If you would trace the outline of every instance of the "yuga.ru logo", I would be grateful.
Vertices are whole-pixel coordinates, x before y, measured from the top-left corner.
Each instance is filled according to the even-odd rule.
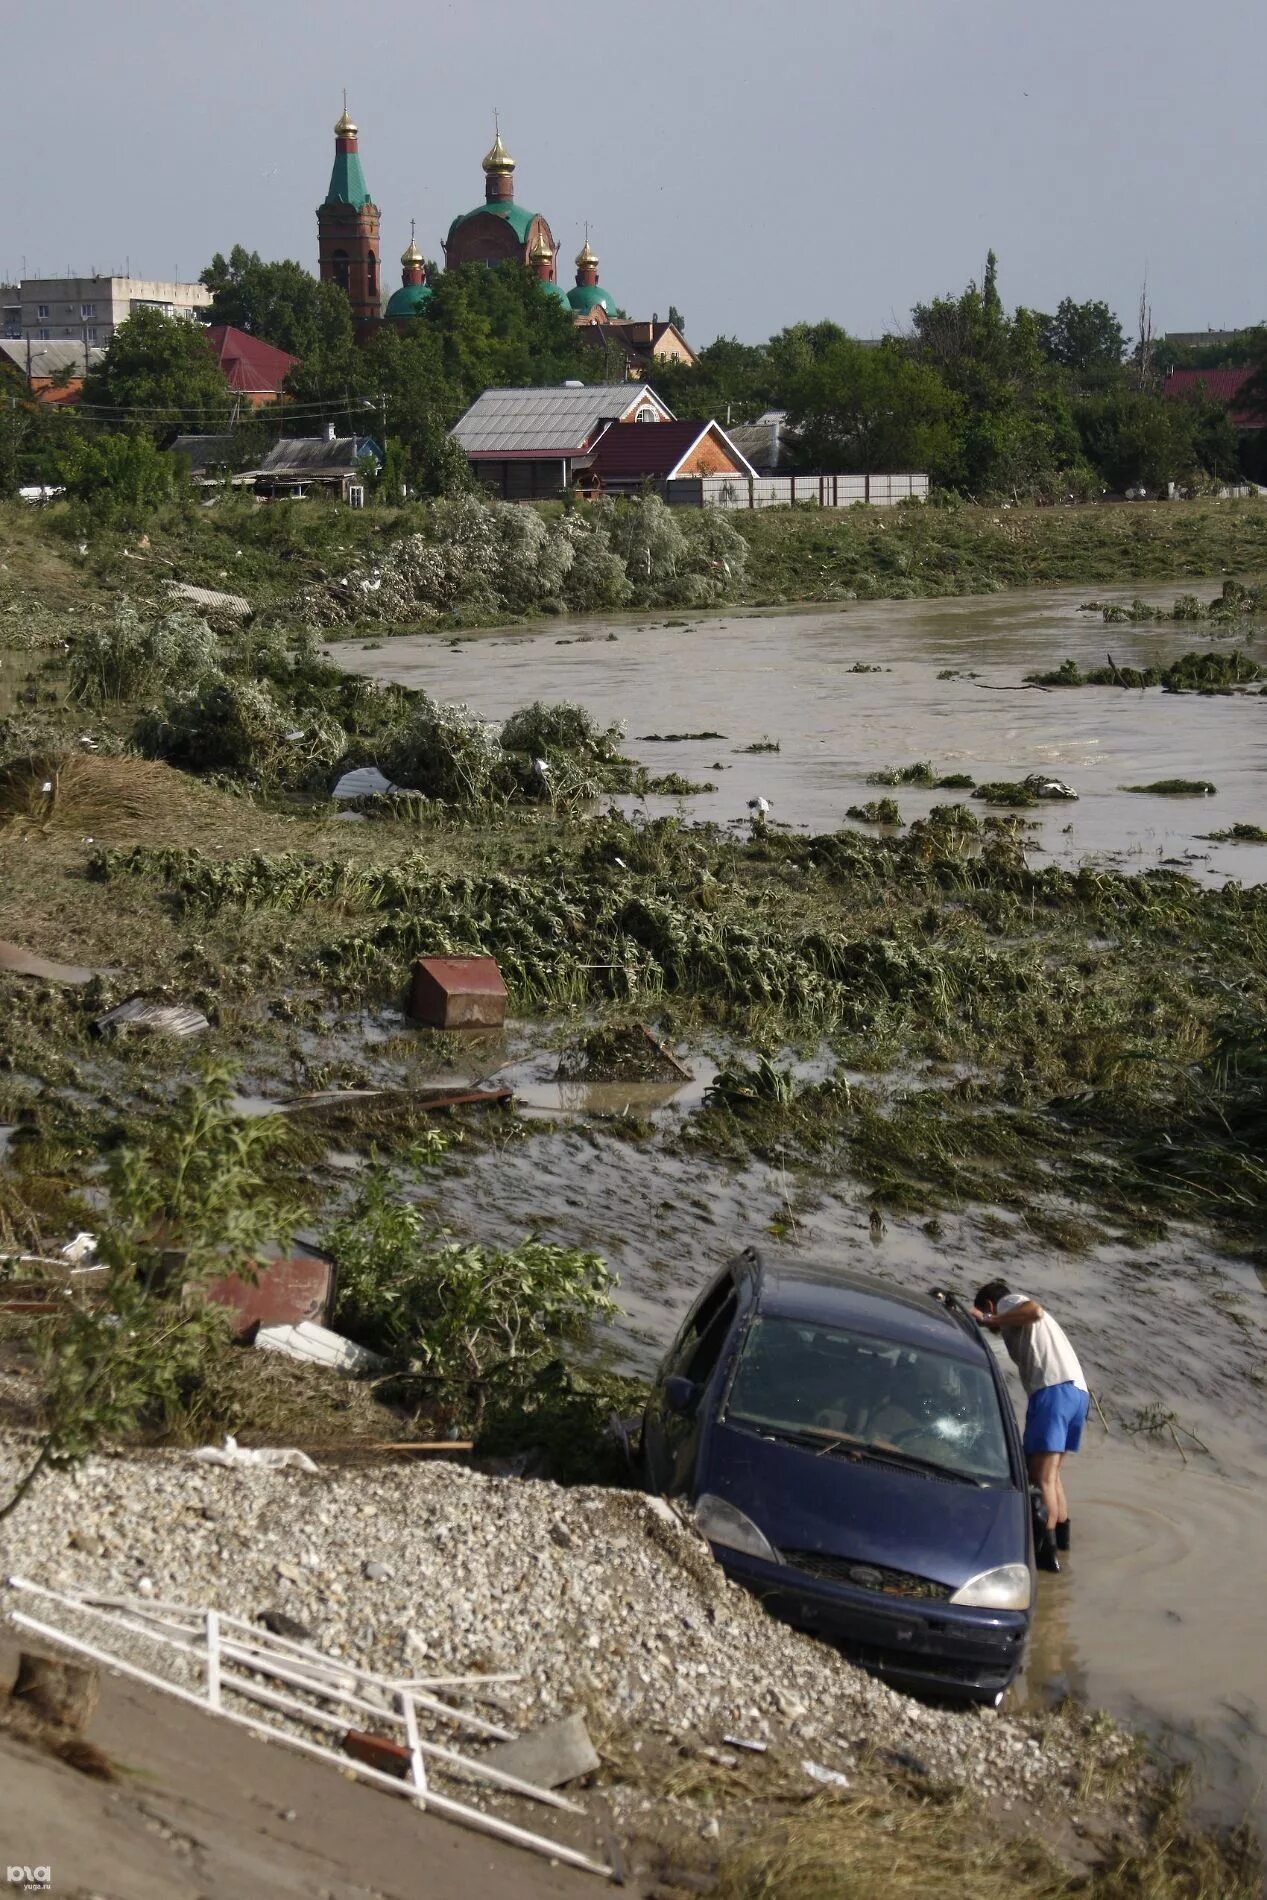
[[[11,1865],[7,1867],[7,1882],[21,1891],[29,1893],[48,1892],[52,1891],[51,1866],[46,1864],[33,1867]]]

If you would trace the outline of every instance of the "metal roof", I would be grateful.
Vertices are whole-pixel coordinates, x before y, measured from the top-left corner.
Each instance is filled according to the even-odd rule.
[[[381,454],[376,443],[369,437],[302,437],[279,440],[265,457],[259,471],[262,475],[355,472],[363,455],[370,454],[381,462]]]
[[[205,335],[231,388],[240,393],[261,394],[278,393],[291,369],[297,366],[299,359],[262,339],[232,326],[211,325]]]
[[[1226,407],[1233,424],[1254,430],[1267,425],[1267,416],[1252,387],[1258,372],[1250,366],[1209,369],[1177,368],[1168,371],[1162,386],[1163,395],[1172,399],[1203,398]]]
[[[593,385],[576,388],[560,387],[497,389],[486,390],[452,429],[451,434],[469,456],[570,456],[583,453],[604,421],[623,420],[649,399],[668,422],[674,419],[664,403],[648,387]]]
[[[34,377],[55,377],[69,370],[80,375],[100,362],[104,353],[100,348],[89,348],[79,339],[50,340],[0,339],[0,350],[21,371]]]
[[[632,422],[616,424],[604,432],[593,452],[592,470],[605,479],[673,478],[679,467],[701,441],[710,435],[730,457],[734,471],[746,477],[756,472],[715,421],[667,421],[652,428]]]

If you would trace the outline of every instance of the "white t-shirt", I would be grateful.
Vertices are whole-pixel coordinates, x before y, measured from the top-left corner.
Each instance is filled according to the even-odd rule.
[[[1088,1389],[1077,1357],[1063,1329],[1045,1312],[1034,1325],[999,1328],[998,1335],[1019,1372],[1026,1394],[1032,1395],[1043,1388],[1069,1382],[1083,1390]],[[996,1311],[1001,1314],[1027,1303],[1030,1296],[1013,1292],[998,1301]]]

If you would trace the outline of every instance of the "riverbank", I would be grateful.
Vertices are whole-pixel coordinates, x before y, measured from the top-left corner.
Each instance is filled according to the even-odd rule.
[[[1164,1671],[1173,1699],[1149,1703],[1149,1659],[1177,1637],[1218,1671],[1242,1607],[1191,1558],[1196,1487],[1176,1487],[1169,1505],[1185,1556],[1183,1592],[1143,1598],[1128,1569],[1172,1548],[1149,1521],[1140,1558],[1105,1533],[1128,1520],[1133,1484],[1160,1496],[1159,1460],[1194,1460],[1210,1544],[1262,1469],[1263,1447],[1229,1421],[1256,1418],[1264,1343],[1258,1258],[1266,1195],[1256,1143],[1257,1050],[1267,1022],[1260,887],[1198,877],[1196,817],[1157,805],[1187,842],[1080,867],[1084,813],[1121,832],[1150,801],[1116,796],[1120,781],[1161,777],[1149,750],[1197,732],[1244,820],[1264,700],[1025,688],[1031,653],[998,656],[1034,611],[1052,663],[1069,653],[1077,600],[947,602],[940,632],[900,606],[669,625],[625,618],[457,644],[421,639],[416,680],[489,720],[430,726],[421,699],[352,687],[283,642],[217,634],[226,694],[267,664],[281,723],[238,735],[199,775],[129,749],[147,700],[134,691],[91,711],[68,695],[69,670],[93,616],[70,585],[106,586],[73,566],[46,577],[2,658],[17,723],[0,833],[0,936],[90,973],[83,986],[0,975],[0,1237],[39,1250],[101,1220],[99,1168],[165,1125],[196,1058],[233,1066],[241,1111],[292,1129],[275,1165],[315,1236],[327,1232],[376,1160],[406,1198],[466,1244],[520,1246],[528,1235],[610,1260],[621,1309],[597,1356],[637,1371],[652,1363],[699,1282],[741,1240],[821,1252],[911,1286],[971,1289],[984,1259],[1060,1305],[1105,1399],[1106,1447],[1083,1494],[1079,1564],[1114,1566],[1122,1586],[1087,1601],[1148,1624],[1113,1695],[1153,1727],[1203,1720],[1190,1677]],[[564,721],[550,725],[546,774],[506,756],[504,714],[536,697],[581,699],[606,718],[630,711],[635,746],[724,789],[686,799],[604,801],[546,790],[577,768]],[[393,1439],[406,1425],[362,1384],[281,1406],[239,1351],[232,1386],[205,1390],[173,1439],[232,1431],[275,1442]],[[349,707],[391,744],[434,793],[340,809],[326,797],[335,763],[296,790],[271,771],[318,706]],[[508,1033],[472,1042],[420,1034],[400,1008],[412,955],[439,949],[497,954],[512,991]],[[649,1022],[697,1075],[680,1093],[585,1074],[592,1031]],[[232,1583],[233,1538],[154,1510],[160,1545],[107,1536],[109,1573],[179,1558],[194,1584]],[[893,1777],[849,1811],[861,1841],[924,1828],[963,1811]],[[102,1013],[135,992],[204,1010],[209,1024],[197,1044],[96,1033]],[[1017,780],[1040,767],[1078,780],[1076,805],[1005,808],[932,778]],[[665,1763],[661,1793],[693,1787],[681,1830],[694,1840],[716,1815],[715,1761]],[[427,1116],[425,1089],[504,1078],[523,1104]],[[538,1509],[506,1481],[481,1496],[517,1526],[512,1550],[543,1549]],[[574,1459],[604,1457],[602,1395],[569,1414]],[[902,824],[845,818],[879,767]],[[1247,1641],[1231,1638],[1247,1748],[1260,1718]],[[1115,652],[1207,636],[1114,625]],[[98,1468],[125,1485],[106,1515],[142,1520],[126,1458]],[[988,1844],[977,1824],[956,1845],[967,1892]],[[284,1116],[271,1111],[327,1090],[389,1090]],[[1040,1632],[1079,1612],[1074,1591],[1040,1598]],[[717,718],[693,699],[737,682],[752,695]],[[352,666],[410,659],[387,642],[338,652]],[[1108,1895],[1113,1849],[1102,1836],[1084,1892]],[[1065,1894],[1070,1876],[1044,1867],[1014,1893]],[[450,757],[477,765],[496,797],[470,799]],[[1035,1694],[1043,1702],[1080,1642],[1077,1622]],[[48,1507],[60,1522],[77,1494],[59,1474]],[[1189,1897],[1173,1862],[1163,1884],[1121,1890]],[[994,736],[964,758],[977,704]],[[747,807],[780,774],[765,823]],[[727,802],[707,827],[689,821],[714,796]],[[38,1488],[13,1523],[40,1525]],[[789,677],[806,686],[803,704],[777,700]],[[723,1892],[761,1894],[752,1868]],[[374,1477],[400,1516],[399,1479]],[[40,750],[19,737],[37,716]]]
[[[468,572],[469,546],[443,546],[444,584],[410,607],[409,586],[383,591],[384,573],[409,537],[432,532],[436,516],[424,505],[358,512],[315,501],[264,506],[232,496],[155,515],[144,534],[101,529],[70,535],[65,510],[0,502],[0,613],[51,631],[48,613],[107,608],[119,595],[171,605],[171,581],[243,595],[255,611],[285,625],[305,620],[335,632],[371,626],[389,633],[429,624],[439,633],[624,604],[675,607],[970,596],[1032,586],[1164,583],[1267,575],[1267,499],[1036,507],[910,505],[891,509],[776,509],[718,515],[717,535],[741,537],[740,561],[707,544],[708,521],[673,511],[704,544],[689,577],[672,551],[630,550],[626,592],[609,593],[605,551],[568,585],[545,574],[524,594],[522,566],[509,592],[479,563]],[[581,536],[605,520],[602,510],[580,504],[572,518]],[[563,511],[552,503],[533,512],[557,532]],[[437,586],[434,563],[427,568],[427,587]]]

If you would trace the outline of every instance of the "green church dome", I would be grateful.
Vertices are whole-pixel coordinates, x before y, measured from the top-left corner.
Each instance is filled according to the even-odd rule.
[[[421,313],[423,307],[433,294],[429,284],[404,284],[394,292],[388,302],[385,314],[387,318],[403,319],[413,317]]]
[[[522,243],[526,242],[529,231],[538,214],[510,200],[484,202],[472,210],[455,218],[449,229],[448,237],[451,241],[460,228],[479,216],[488,215],[502,220],[508,224]]]
[[[568,302],[573,311],[579,314],[587,313],[600,306],[609,317],[618,317],[619,311],[615,301],[605,289],[597,285],[577,284],[565,293]]]

